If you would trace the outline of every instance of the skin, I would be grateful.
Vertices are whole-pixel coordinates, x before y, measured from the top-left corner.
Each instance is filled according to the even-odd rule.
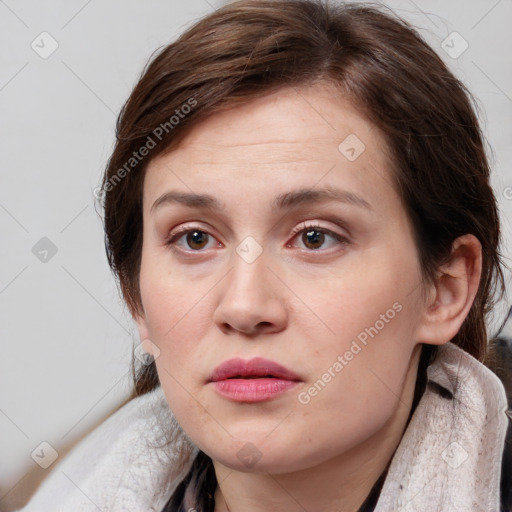
[[[176,149],[149,162],[143,193],[143,243],[140,279],[143,312],[135,317],[146,352],[159,350],[156,365],[165,396],[181,426],[194,443],[212,458],[219,484],[215,495],[216,511],[357,511],[391,458],[400,441],[410,413],[421,343],[444,344],[458,332],[476,294],[481,268],[480,245],[473,236],[460,237],[454,245],[452,261],[440,270],[436,283],[423,283],[411,224],[393,182],[383,136],[329,85],[317,84],[307,88],[287,88],[214,115],[195,126]],[[296,373],[301,381],[295,388],[268,401],[254,404],[234,402],[220,396],[207,381],[215,366],[232,357],[247,359],[258,356],[274,360]],[[304,203],[278,211],[271,208],[275,196],[299,189],[318,190],[327,186],[359,195],[369,206],[343,201]],[[348,351],[359,334],[375,324],[394,305],[401,310],[383,326],[333,378],[333,364]],[[212,195],[226,206],[223,210],[166,202],[152,209],[157,198],[170,191]],[[349,134],[356,134],[366,149],[352,162],[337,147]],[[250,264],[235,251],[248,235],[255,239],[263,252]],[[331,379],[307,404],[298,400],[331,368]],[[192,240],[182,233],[171,245],[165,244],[180,227],[209,234]],[[341,243],[325,231],[315,232],[320,241],[306,235],[305,222],[340,235]],[[236,455],[243,448],[259,460],[251,467]]]

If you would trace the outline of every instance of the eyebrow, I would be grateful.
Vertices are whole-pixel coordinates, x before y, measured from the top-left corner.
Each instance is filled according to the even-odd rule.
[[[280,194],[274,200],[271,207],[276,210],[288,209],[303,204],[319,203],[332,201],[352,204],[368,210],[372,210],[371,205],[363,198],[351,192],[331,187],[327,187],[320,189],[301,189]],[[150,211],[153,212],[162,205],[176,203],[193,208],[207,208],[217,210],[225,210],[225,205],[216,198],[207,194],[198,194],[173,191],[169,191],[157,198],[151,207]]]

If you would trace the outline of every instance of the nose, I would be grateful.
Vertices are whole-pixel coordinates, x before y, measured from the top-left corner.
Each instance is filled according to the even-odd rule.
[[[242,333],[247,336],[253,337],[259,334],[269,334],[279,332],[286,328],[288,320],[288,312],[286,306],[286,286],[276,277],[276,273],[267,265],[267,261],[263,253],[252,263],[247,262],[237,254],[233,253],[233,266],[217,288],[220,296],[213,318],[214,322],[223,333],[227,334]]]

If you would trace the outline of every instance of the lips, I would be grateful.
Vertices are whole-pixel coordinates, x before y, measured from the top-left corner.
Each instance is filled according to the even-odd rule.
[[[210,377],[208,384],[222,397],[232,402],[247,403],[256,403],[272,400],[296,387],[302,380],[290,370],[275,362],[261,358],[256,358],[246,361],[238,357],[224,362],[216,368]]]
[[[300,381],[299,377],[289,369],[273,361],[262,358],[254,358],[248,361],[238,358],[233,358],[221,363],[213,372],[209,379],[209,382],[216,382],[231,379],[248,379],[267,378],[292,381]]]

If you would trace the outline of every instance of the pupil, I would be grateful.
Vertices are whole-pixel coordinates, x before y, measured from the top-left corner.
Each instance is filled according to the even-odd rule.
[[[206,242],[206,240],[207,234],[203,232],[199,231],[194,231],[187,234],[187,242],[191,248],[196,249],[200,249]]]
[[[323,244],[324,238],[325,234],[317,230],[310,230],[304,233],[305,237],[304,241],[306,246],[308,246],[308,244],[318,244],[312,248],[317,248]]]

